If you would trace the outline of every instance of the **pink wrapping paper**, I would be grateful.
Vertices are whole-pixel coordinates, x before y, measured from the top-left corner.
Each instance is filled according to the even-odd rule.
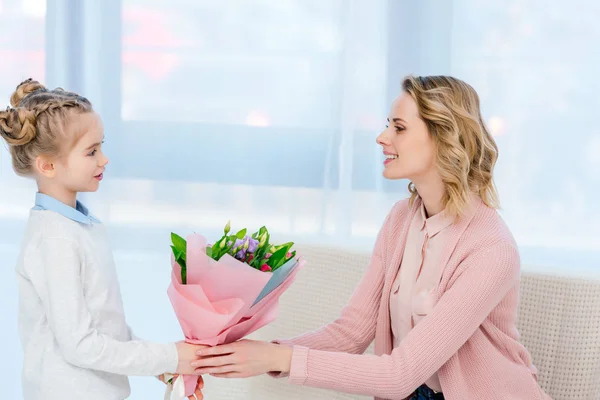
[[[172,255],[172,278],[167,292],[187,342],[211,346],[234,342],[265,326],[276,319],[278,310],[278,301],[281,295],[294,282],[297,272],[306,264],[302,258],[298,259],[298,263],[283,283],[253,306],[252,306],[272,275],[253,268],[226,254],[218,262],[207,256],[205,252],[207,241],[202,235],[194,234],[187,237],[187,285],[181,284],[181,268]],[[186,396],[192,395],[198,382],[198,377],[185,375],[184,379]]]

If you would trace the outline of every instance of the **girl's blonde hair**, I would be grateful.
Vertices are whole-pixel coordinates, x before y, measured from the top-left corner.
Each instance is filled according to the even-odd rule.
[[[75,93],[69,92],[59,88],[49,90],[37,81],[29,79],[19,84],[10,98],[10,106],[4,111],[0,111],[0,134],[8,144],[12,158],[13,168],[18,175],[25,176],[31,175],[36,158],[41,155],[57,156],[76,143],[77,137],[68,137],[65,128],[65,124],[69,116],[74,112],[92,112],[92,106],[89,100]]]
[[[476,193],[487,206],[495,208],[499,207],[498,197],[492,174],[498,155],[498,148],[492,136],[486,127],[481,115],[479,96],[471,86],[461,80],[447,76],[425,76],[421,77],[409,76],[404,79],[402,89],[413,98],[435,144],[437,166],[445,186],[445,193],[442,200],[447,213],[454,216],[460,216],[465,210],[472,192]],[[411,206],[419,195],[412,181],[408,186],[411,194],[410,202]]]

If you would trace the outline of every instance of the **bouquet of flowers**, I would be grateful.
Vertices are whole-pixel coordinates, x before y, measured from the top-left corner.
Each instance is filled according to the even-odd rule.
[[[167,292],[187,342],[212,346],[237,341],[273,321],[277,315],[279,297],[293,282],[298,271],[306,262],[292,249],[294,242],[275,245],[270,243],[270,234],[265,226],[249,236],[245,228],[234,234],[230,234],[230,222],[224,228],[224,235],[212,244],[208,244],[206,238],[199,234],[192,234],[185,239],[175,233],[171,233],[172,265],[171,281]],[[193,394],[198,378],[194,376],[179,376],[175,382],[168,386],[165,398],[171,398],[172,392],[178,400]]]

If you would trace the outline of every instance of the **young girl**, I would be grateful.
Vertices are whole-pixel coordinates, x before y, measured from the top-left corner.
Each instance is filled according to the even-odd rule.
[[[278,371],[292,383],[388,399],[429,399],[548,400],[549,396],[540,388],[530,354],[520,342],[516,324],[520,269],[519,253],[512,235],[497,212],[497,195],[493,182],[493,170],[497,157],[497,148],[481,117],[478,95],[471,86],[456,78],[445,76],[409,77],[403,81],[403,91],[393,104],[386,129],[376,138],[383,152],[383,176],[389,179],[409,179],[410,198],[398,202],[389,213],[377,238],[369,268],[339,319],[316,331],[274,344],[246,341],[200,350],[201,359],[195,362],[199,373],[234,378]],[[375,339],[375,355],[362,354]]]
[[[30,79],[21,83],[10,98],[11,107],[0,113],[0,134],[8,143],[15,172],[19,175],[34,178],[39,188],[31,211],[17,266],[19,293],[19,330],[24,353],[22,384],[24,399],[64,400],[75,399],[122,400],[131,395],[127,375],[157,375],[167,373],[194,374],[190,364],[198,347],[184,343],[158,344],[134,338],[126,322],[113,258],[104,226],[76,198],[78,192],[94,192],[99,188],[108,160],[101,150],[104,137],[101,120],[87,99],[76,94],[59,89],[50,90]]]

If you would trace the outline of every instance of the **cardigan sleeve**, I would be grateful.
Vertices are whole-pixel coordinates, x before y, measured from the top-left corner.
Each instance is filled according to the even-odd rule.
[[[463,261],[461,272],[452,285],[442,296],[430,314],[419,323],[390,355],[358,355],[318,350],[299,345],[294,346],[289,381],[296,384],[331,389],[336,391],[392,399],[404,399],[448,361],[471,336],[519,279],[520,263],[517,249],[509,243],[502,243],[473,254]]]

